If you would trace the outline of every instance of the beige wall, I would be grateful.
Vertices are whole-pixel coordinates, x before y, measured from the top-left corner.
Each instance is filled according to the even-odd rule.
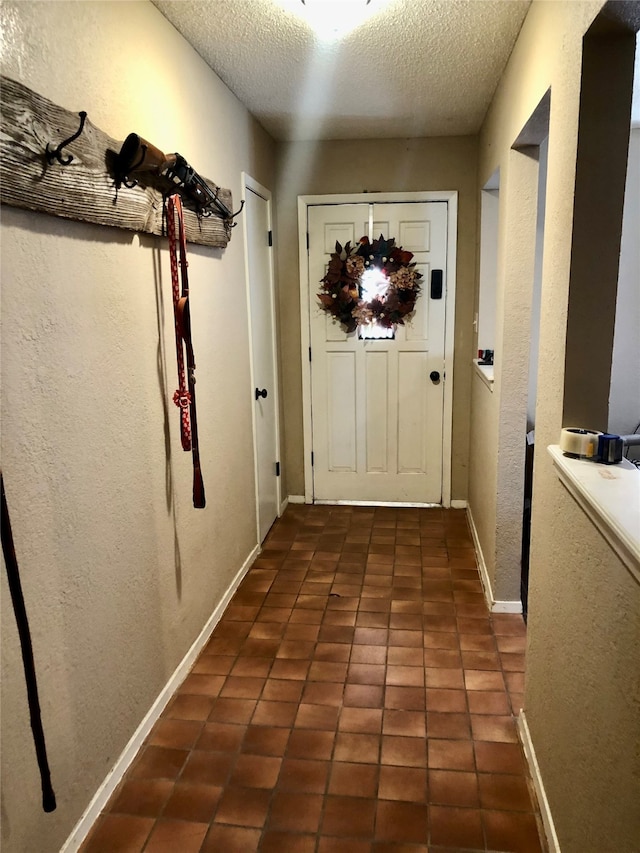
[[[332,141],[317,143],[280,144],[278,155],[278,252],[280,299],[280,333],[285,405],[284,440],[288,494],[304,495],[299,275],[298,256],[298,196],[310,194],[457,190],[459,194],[454,387],[453,427],[452,499],[466,499],[468,470],[468,417],[471,375],[473,303],[476,251],[476,162],[477,140],[473,137],[452,138]]]
[[[196,512],[191,505],[191,457],[180,449],[177,411],[171,401],[176,379],[167,241],[3,207],[2,220],[2,465],[30,620],[57,811],[43,814],[13,614],[2,571],[2,850],[8,853],[47,853],[58,850],[133,733],[256,544],[249,367],[242,219],[225,251],[192,247],[189,252],[193,335],[197,360],[200,442],[208,508]],[[181,151],[201,173],[232,189],[236,206],[241,192],[241,169],[272,188],[275,147],[263,130],[149,2],[10,3],[1,4],[2,71],[69,110],[87,110],[90,120],[117,139],[135,130],[165,151]]]
[[[525,710],[562,853],[613,853],[636,850],[640,831],[640,767],[638,753],[640,698],[638,651],[640,639],[640,587],[558,481],[545,447],[557,442],[562,424],[565,353],[569,296],[583,35],[601,9],[602,2],[534,2],[495,96],[480,137],[479,189],[495,169],[508,163],[512,143],[548,88],[552,88],[544,254],[542,284],[538,390]],[[502,448],[500,430],[488,433],[510,407],[520,407],[520,385],[501,383],[492,398],[475,399],[471,428],[479,446],[486,442],[485,463],[476,462],[470,482],[471,512],[481,512],[482,483],[495,483]],[[504,304],[497,311],[503,326],[516,322],[516,306],[508,307],[510,292],[520,284],[507,276],[498,286]],[[493,534],[505,521],[497,506],[494,519],[483,517],[482,529],[491,548]],[[519,214],[516,204],[505,208],[506,223]],[[522,249],[520,245],[502,247],[503,258]],[[510,177],[501,170],[501,192]]]

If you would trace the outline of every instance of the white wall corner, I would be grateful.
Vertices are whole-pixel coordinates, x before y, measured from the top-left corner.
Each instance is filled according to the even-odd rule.
[[[470,507],[467,506],[467,515],[476,553],[479,572],[487,605],[490,611],[496,613],[507,613],[522,614],[522,602],[519,600],[495,600],[490,579],[477,530]]]
[[[517,719],[518,731],[538,802],[549,853],[561,853],[559,841],[557,836],[549,803],[546,795],[542,778],[524,709],[522,709]]]
[[[83,814],[62,847],[59,853],[77,853],[110,797],[113,793],[140,749],[151,730],[177,689],[187,676],[199,654],[206,644],[234,594],[262,549],[257,544],[248,556],[198,636],[158,696],[100,786]]]

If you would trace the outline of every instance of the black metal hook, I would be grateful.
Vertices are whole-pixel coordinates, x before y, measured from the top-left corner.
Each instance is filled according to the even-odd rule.
[[[230,221],[234,220],[237,216],[239,216],[243,209],[245,205],[245,201],[244,198],[241,202],[241,203],[240,207],[237,212],[232,214],[228,221]],[[236,227],[237,223],[233,222],[232,223],[230,227]]]
[[[79,137],[82,133],[87,115],[85,111],[79,112],[80,124],[79,129],[70,137],[59,144],[57,148],[53,149],[51,143],[47,144],[46,151],[46,157],[49,164],[52,165],[55,159],[63,166],[69,165],[74,159],[71,154],[66,157],[62,157],[62,150],[69,144]]]

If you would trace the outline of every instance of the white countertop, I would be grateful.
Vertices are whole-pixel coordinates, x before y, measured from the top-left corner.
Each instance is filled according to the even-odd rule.
[[[640,582],[640,470],[625,458],[618,464],[610,465],[566,456],[558,445],[550,445],[548,449],[561,480],[633,574]]]

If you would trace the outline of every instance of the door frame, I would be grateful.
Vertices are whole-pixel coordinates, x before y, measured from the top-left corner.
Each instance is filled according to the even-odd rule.
[[[250,393],[252,424],[256,521],[256,542],[261,546],[259,507],[258,453],[257,438],[257,423],[253,390],[255,386],[251,304],[248,229],[243,220],[244,244],[245,283],[246,292],[250,375]],[[273,390],[275,421],[275,462],[281,460],[280,401],[279,376],[279,357],[276,316],[275,273],[273,244],[269,248],[269,263],[268,272],[270,293],[269,298],[272,339],[271,344],[273,354],[274,374],[274,386]],[[267,215],[269,231],[273,232],[272,192],[244,171],[241,173],[242,185],[241,200],[246,203],[248,190],[267,201]],[[283,511],[281,477],[281,473],[276,478],[276,489],[277,517],[281,516]]]
[[[453,390],[456,273],[457,221],[458,192],[454,191],[418,192],[333,194],[325,195],[304,195],[298,197],[301,342],[303,428],[305,503],[313,503],[313,474],[311,460],[312,448],[311,364],[309,359],[310,341],[310,318],[308,240],[307,227],[309,207],[318,205],[367,204],[402,202],[446,202],[448,206],[447,229],[447,279],[445,313],[445,345],[443,423],[442,469],[442,506],[451,507],[451,486]]]

